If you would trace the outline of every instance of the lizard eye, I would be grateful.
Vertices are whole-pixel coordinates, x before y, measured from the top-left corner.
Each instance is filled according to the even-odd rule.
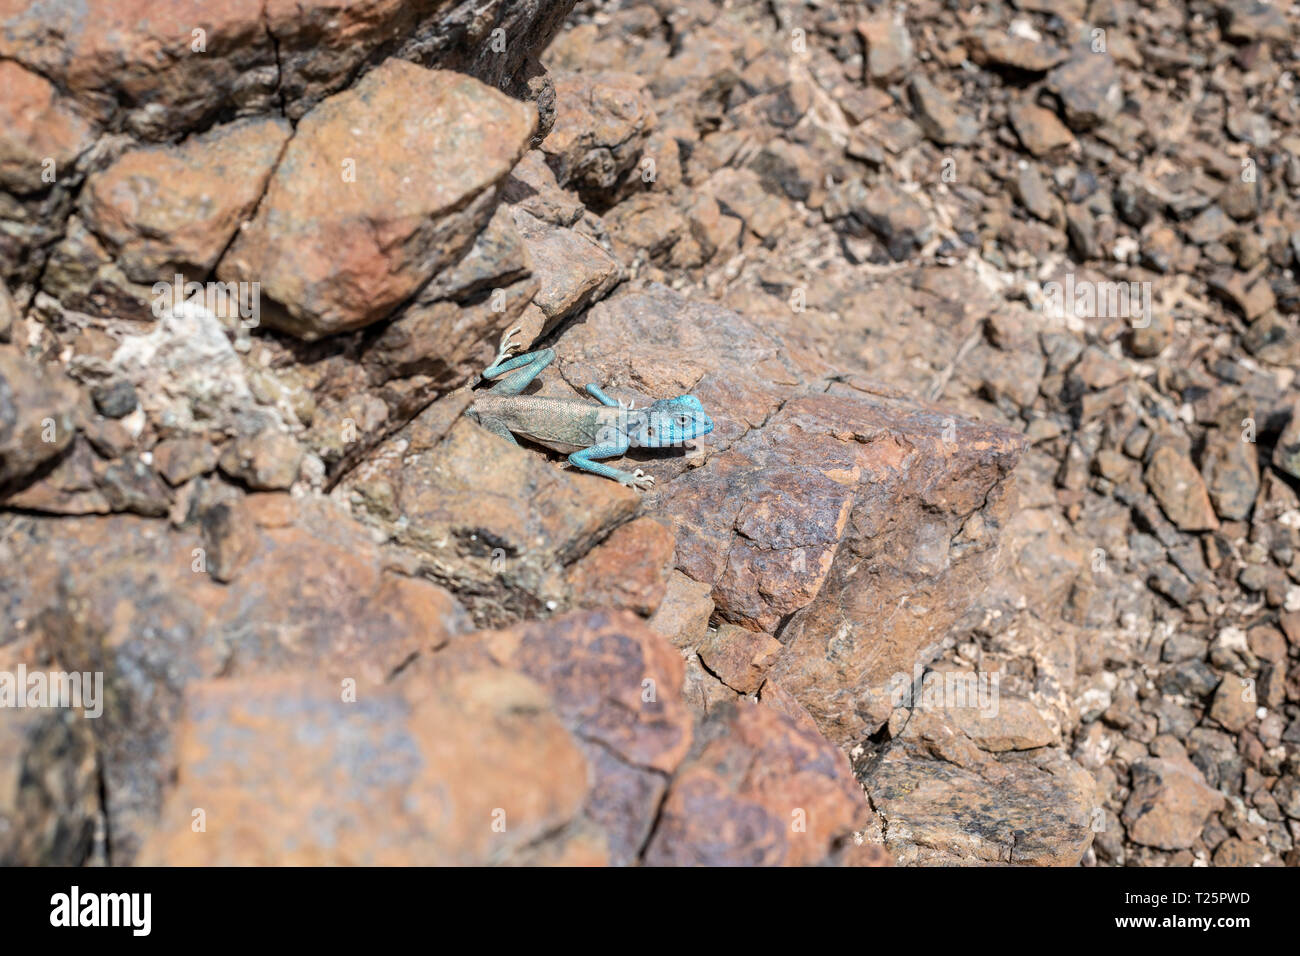
[[[686,415],[680,415],[677,419],[677,424],[684,428],[689,426],[692,420],[690,416]]]

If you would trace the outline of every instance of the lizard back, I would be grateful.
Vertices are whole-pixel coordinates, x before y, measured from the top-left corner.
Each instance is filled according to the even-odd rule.
[[[617,425],[618,410],[576,399],[523,395],[513,396],[484,393],[473,402],[468,411],[484,419],[491,419],[503,425],[513,434],[562,453],[569,453],[595,445],[603,429]]]

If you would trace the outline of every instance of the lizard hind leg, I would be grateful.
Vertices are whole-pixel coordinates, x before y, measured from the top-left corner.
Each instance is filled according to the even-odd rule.
[[[499,379],[490,390],[492,394],[505,395],[518,395],[555,359],[555,350],[547,348],[515,357],[491,366],[482,373],[484,379],[489,380]]]
[[[482,427],[513,444],[518,445],[518,441],[505,425],[500,420],[488,417],[476,417],[475,420]]]

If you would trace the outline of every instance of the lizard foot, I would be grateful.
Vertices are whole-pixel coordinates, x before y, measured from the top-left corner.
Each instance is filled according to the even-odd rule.
[[[636,469],[635,472],[625,478],[621,479],[621,483],[629,487],[644,491],[651,490],[655,480],[653,476],[645,474],[641,469]]]
[[[513,337],[520,333],[523,327],[515,326],[507,330],[500,341],[496,359],[493,363],[494,366],[498,365],[521,348],[519,344],[512,342]]]

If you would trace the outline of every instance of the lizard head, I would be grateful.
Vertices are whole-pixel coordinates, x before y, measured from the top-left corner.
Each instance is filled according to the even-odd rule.
[[[715,424],[704,411],[698,399],[690,395],[684,395],[677,398],[659,400],[644,409],[628,432],[629,443],[638,447],[668,447],[681,446],[687,441],[707,434],[713,430]]]

